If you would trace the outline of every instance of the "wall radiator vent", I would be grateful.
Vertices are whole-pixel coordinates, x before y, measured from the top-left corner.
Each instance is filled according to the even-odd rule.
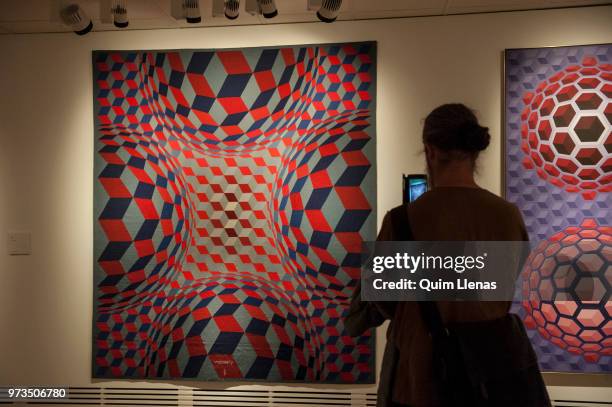
[[[134,387],[72,387],[68,389],[69,395],[67,399],[50,401],[11,401],[4,398],[0,399],[0,405],[73,406],[159,406],[194,407],[198,406],[209,407],[366,407],[376,407],[376,393],[355,391],[337,392],[326,390],[295,391],[287,390],[262,390],[204,389],[175,387],[160,388]],[[554,400],[552,404],[556,407],[612,407],[612,401],[602,401]]]
[[[62,406],[86,406],[91,405],[114,406],[166,406],[189,407],[203,406],[208,407],[343,407],[376,407],[376,394],[352,391],[342,392],[333,392],[329,390],[323,390],[319,391],[239,390],[177,388],[99,387],[69,387],[68,392],[68,398],[61,400],[47,401],[11,402],[5,398],[0,400],[0,404],[17,405]]]

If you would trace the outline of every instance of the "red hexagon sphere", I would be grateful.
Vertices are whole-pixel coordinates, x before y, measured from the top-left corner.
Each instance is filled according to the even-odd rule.
[[[562,231],[543,241],[532,251],[522,272],[522,284],[523,306],[526,312],[525,325],[531,329],[535,329],[547,340],[571,353],[582,355],[587,362],[597,362],[603,355],[612,355],[612,304],[610,296],[612,277],[612,226],[599,226],[594,219],[585,219],[581,225],[569,227]]]
[[[523,165],[528,169],[534,169],[539,177],[562,189],[572,193],[581,193],[585,199],[592,200],[598,193],[612,192],[612,64],[599,64],[596,57],[585,57],[580,65],[572,65],[556,73],[539,84],[534,92],[526,92],[523,96],[523,101],[526,106],[521,115],[522,122],[521,133],[522,141],[521,148],[525,154]]]

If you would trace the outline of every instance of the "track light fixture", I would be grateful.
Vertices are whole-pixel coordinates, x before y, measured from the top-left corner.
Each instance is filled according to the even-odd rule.
[[[265,18],[269,19],[277,16],[278,12],[275,0],[246,0],[245,5],[245,11],[252,15],[261,15]]]
[[[274,0],[257,0],[261,14],[266,18],[272,18],[277,16],[278,15],[278,11]]]
[[[91,31],[93,27],[92,20],[78,4],[71,4],[61,9],[60,15],[62,22],[66,25],[71,27],[72,30],[78,35],[84,35]]]
[[[261,15],[265,18],[275,18],[278,14],[278,10],[276,7],[276,0],[246,0],[246,4],[244,6],[246,12],[254,16]]]
[[[183,0],[183,4],[184,14],[187,22],[193,24],[201,22],[201,15],[199,5],[199,0]]]
[[[227,18],[231,20],[232,20],[236,19],[239,15],[240,0],[224,0],[224,13],[226,17]]]
[[[337,18],[342,4],[342,0],[322,0],[320,9],[317,12],[317,16],[322,22],[330,23],[334,22]]]
[[[112,0],[111,11],[114,25],[119,28],[123,28],[128,27],[129,23],[127,11],[127,0]]]

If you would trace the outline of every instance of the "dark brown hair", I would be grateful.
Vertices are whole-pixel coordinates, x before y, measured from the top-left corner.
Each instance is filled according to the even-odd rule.
[[[448,152],[448,160],[471,158],[475,160],[480,152],[488,147],[490,140],[488,128],[480,125],[473,111],[464,105],[457,103],[441,105],[435,109],[429,114],[425,120],[423,132],[423,143],[427,145],[431,145],[444,152]]]

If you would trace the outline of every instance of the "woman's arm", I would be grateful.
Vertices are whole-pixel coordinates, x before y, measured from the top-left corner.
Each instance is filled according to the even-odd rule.
[[[379,326],[387,319],[391,319],[395,311],[396,302],[369,302],[361,300],[361,280],[359,280],[351,298],[351,302],[348,313],[345,319],[345,325],[350,336],[358,336],[364,333],[368,329]],[[393,230],[389,213],[387,213],[385,217],[380,231],[377,238],[378,241],[389,241],[393,240]]]

